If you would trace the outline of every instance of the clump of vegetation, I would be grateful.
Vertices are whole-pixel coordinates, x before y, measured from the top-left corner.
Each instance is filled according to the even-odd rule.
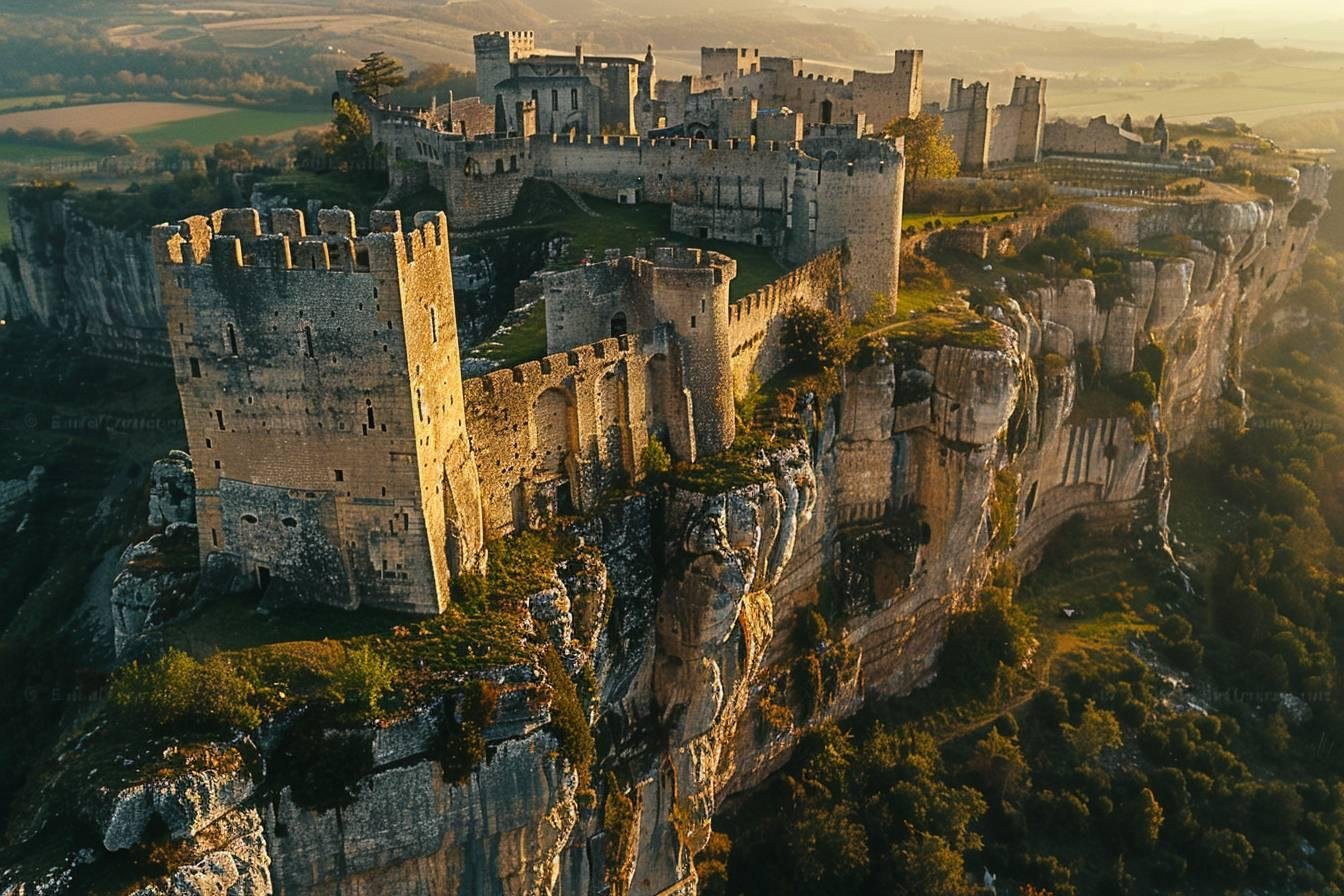
[[[989,517],[991,529],[991,547],[997,554],[1003,554],[1009,549],[1016,534],[1017,526],[1017,506],[1020,485],[1018,476],[1006,467],[996,471],[989,503]]]
[[[781,335],[781,344],[786,365],[808,372],[816,372],[843,366],[852,355],[853,348],[847,336],[847,325],[841,317],[829,309],[799,305],[789,308],[784,314]]]
[[[737,488],[766,484],[773,481],[773,474],[763,455],[767,440],[761,434],[749,431],[738,435],[733,444],[727,451],[702,459],[694,464],[678,464],[674,466],[668,478],[673,487],[701,494],[716,494]]]
[[[158,732],[181,731],[218,733],[255,727],[260,721],[260,713],[251,703],[256,688],[223,654],[217,654],[201,662],[176,649],[169,649],[161,658],[145,664],[134,662],[118,671],[111,681],[109,698],[112,706],[130,723],[144,725]]]
[[[498,688],[493,682],[475,678],[466,685],[457,713],[446,712],[441,722],[438,755],[444,781],[455,784],[464,782],[485,760],[487,746],[483,731],[494,721],[498,700]]]
[[[555,533],[543,533],[529,530],[489,543],[487,583],[492,602],[519,603],[534,593],[559,585],[555,573],[557,558],[557,537]]]
[[[551,693],[551,728],[559,743],[560,754],[570,763],[578,776],[581,790],[591,790],[591,768],[596,756],[596,749],[588,719],[582,708],[575,684],[554,647],[548,644],[541,653],[541,661]]]
[[[625,872],[628,868],[635,842],[635,815],[633,802],[623,791],[614,773],[607,772],[605,782],[605,795],[602,813],[602,825],[606,838],[605,853],[606,857],[605,880],[610,892],[615,896],[622,896],[628,890]]]
[[[670,454],[661,440],[651,435],[642,455],[642,462],[646,474],[653,476],[660,476],[667,473],[671,468],[672,463]]]
[[[372,731],[332,728],[321,712],[309,712],[286,730],[270,756],[270,780],[278,786],[288,786],[296,806],[318,812],[346,807],[355,801],[362,781],[374,771]]]

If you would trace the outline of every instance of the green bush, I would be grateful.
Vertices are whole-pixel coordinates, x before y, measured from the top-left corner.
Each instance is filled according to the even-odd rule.
[[[1135,370],[1119,378],[1115,385],[1115,391],[1127,400],[1140,402],[1144,407],[1151,407],[1157,398],[1157,388],[1153,378],[1146,370]]]
[[[162,731],[195,730],[213,732],[253,728],[260,723],[260,713],[249,703],[255,689],[224,657],[217,654],[200,663],[184,652],[170,648],[161,658],[145,665],[134,662],[115,673],[111,683],[110,700],[113,707],[132,721]]]
[[[596,749],[588,719],[582,709],[575,684],[569,675],[558,653],[549,643],[540,657],[551,691],[551,728],[558,740],[561,755],[570,762],[579,778],[581,789],[588,790],[591,786],[591,767],[596,755]]]
[[[786,364],[806,370],[820,371],[845,365],[853,351],[846,337],[846,324],[839,316],[827,309],[796,305],[785,311],[781,336],[781,343]]]
[[[602,824],[606,839],[605,880],[613,896],[619,896],[626,891],[623,869],[627,867],[634,846],[635,816],[633,801],[623,792],[615,775],[609,771],[606,776],[606,790],[602,816]]]
[[[643,467],[647,475],[657,476],[667,473],[671,467],[671,458],[669,452],[660,439],[651,436],[642,454]]]
[[[367,645],[357,649],[345,651],[345,659],[334,671],[332,677],[332,689],[342,704],[362,718],[372,718],[379,712],[382,696],[392,688],[394,673],[392,666],[386,659],[373,653]]]

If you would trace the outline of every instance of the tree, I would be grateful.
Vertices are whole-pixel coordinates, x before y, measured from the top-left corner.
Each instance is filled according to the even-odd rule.
[[[917,896],[969,896],[974,891],[968,881],[962,856],[941,837],[922,832],[894,849],[894,864],[903,871],[904,886],[898,885],[895,892]]]
[[[1003,735],[996,728],[991,728],[987,734],[976,746],[967,765],[978,776],[985,792],[992,795],[998,802],[1015,795],[1030,784],[1030,768],[1022,753],[1016,738]]]
[[[350,78],[356,93],[376,101],[387,91],[400,86],[407,81],[401,62],[392,57],[388,56],[382,51],[375,51],[361,61],[361,65],[350,72]]]
[[[943,120],[940,115],[921,115],[898,119],[887,125],[883,133],[889,138],[903,137],[907,182],[930,178],[934,179],[955,177],[959,171],[959,160],[950,137],[943,133]]]
[[[321,142],[323,151],[332,163],[343,170],[360,164],[367,159],[368,152],[367,145],[371,135],[371,127],[367,115],[352,102],[339,98],[335,104],[333,122],[323,134]]]
[[[1145,787],[1140,790],[1137,796],[1128,803],[1127,832],[1129,841],[1135,848],[1143,850],[1149,849],[1157,843],[1164,817],[1163,809],[1150,788]]]
[[[1097,707],[1089,700],[1080,716],[1079,724],[1075,726],[1063,722],[1060,726],[1065,738],[1076,753],[1081,757],[1088,760],[1095,759],[1103,750],[1120,746],[1123,742],[1119,725],[1115,717],[1111,712]]]
[[[827,309],[796,305],[785,311],[781,342],[786,362],[807,370],[824,370],[844,365],[853,351],[846,338],[845,323],[839,316]]]

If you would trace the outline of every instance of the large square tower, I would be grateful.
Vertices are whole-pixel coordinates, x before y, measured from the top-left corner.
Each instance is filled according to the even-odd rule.
[[[226,564],[253,578],[269,604],[303,600],[349,607],[365,604],[419,613],[439,612],[447,605],[450,578],[483,562],[479,479],[466,436],[446,218],[442,213],[420,213],[412,231],[403,234],[399,212],[374,212],[371,233],[357,236],[353,213],[333,208],[318,213],[318,233],[309,235],[301,212],[273,209],[266,232],[256,209],[225,210],[153,228],[153,250],[162,286],[177,383],[197,478],[201,561]]]

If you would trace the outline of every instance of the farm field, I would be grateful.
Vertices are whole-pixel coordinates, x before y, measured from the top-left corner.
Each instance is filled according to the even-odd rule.
[[[270,136],[308,127],[323,125],[330,120],[330,113],[320,109],[312,112],[263,109],[227,109],[217,113],[195,118],[175,121],[131,131],[131,135],[144,147],[153,147],[181,140],[203,146],[243,137]]]
[[[0,114],[0,131],[11,128],[21,131],[42,127],[58,130],[66,127],[78,131],[93,130],[110,134],[129,133],[165,124],[228,112],[229,108],[190,103],[156,102],[115,102],[13,112]]]
[[[0,114],[0,132],[10,128],[20,131],[41,127],[57,130],[69,128],[78,132],[94,130],[112,135],[122,133],[131,135],[142,149],[152,149],[181,141],[200,146],[245,137],[270,136],[324,124],[330,118],[326,110],[300,111],[222,107],[187,103],[131,102],[85,105]],[[0,139],[0,162],[40,162],[94,158],[102,154],[73,147],[36,145]]]

